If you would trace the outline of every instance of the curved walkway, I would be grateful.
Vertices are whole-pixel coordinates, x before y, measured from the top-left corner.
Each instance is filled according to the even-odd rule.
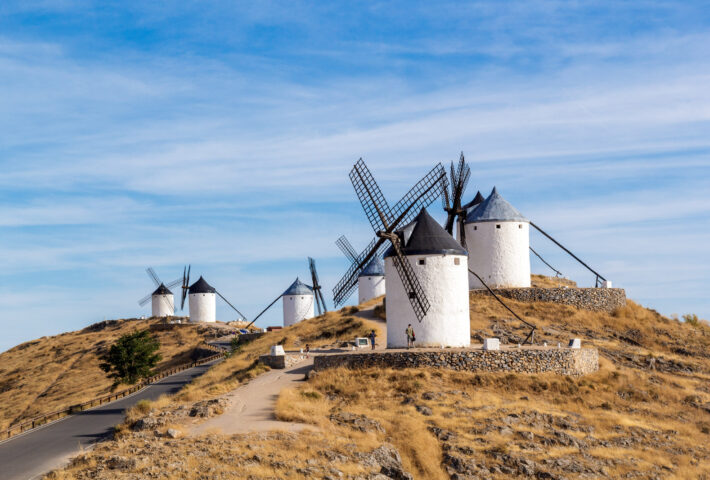
[[[191,428],[190,433],[194,435],[213,432],[223,434],[245,433],[255,431],[284,430],[297,431],[310,426],[302,424],[279,421],[275,415],[275,407],[280,392],[285,388],[294,387],[305,380],[306,373],[312,368],[314,359],[310,358],[286,369],[266,372],[233,390],[224,396],[229,400],[229,404],[223,413]]]
[[[154,400],[162,395],[176,393],[186,384],[202,374],[221,359],[212,362],[179,372],[150,385],[130,396],[65,418],[58,421],[17,436],[0,443],[0,477],[4,480],[25,480],[37,478],[51,470],[59,467],[76,454],[104,438],[112,432],[114,426],[122,422],[124,418],[124,412],[141,400]]]
[[[204,422],[189,428],[190,434],[195,435],[214,432],[224,434],[232,434],[256,431],[282,430],[297,431],[305,428],[314,427],[302,424],[280,421],[276,419],[275,409],[279,394],[283,389],[295,387],[305,380],[305,374],[314,366],[312,357],[284,370],[271,370],[240,386],[224,396],[229,402],[225,412]],[[374,306],[357,311],[354,315],[377,323],[381,329],[376,344],[376,350],[384,350],[386,346],[386,322],[374,315]],[[317,349],[311,353],[315,356],[326,351]]]

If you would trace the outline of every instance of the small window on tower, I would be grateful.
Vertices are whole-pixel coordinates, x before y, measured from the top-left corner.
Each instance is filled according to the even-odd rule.
[[[421,265],[425,265],[425,259],[419,259],[418,264]]]
[[[498,223],[496,226],[497,229],[500,229],[501,227],[500,223],[499,225]]]
[[[477,230],[477,226],[474,226],[474,230]]]
[[[522,224],[519,224],[519,229],[522,229],[523,228]]]
[[[460,265],[460,259],[458,258],[454,258],[454,264],[456,265]]]

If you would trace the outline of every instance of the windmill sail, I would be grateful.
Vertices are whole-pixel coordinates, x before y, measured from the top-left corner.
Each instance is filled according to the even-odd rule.
[[[407,259],[402,255],[399,237],[395,232],[399,227],[411,222],[417,215],[421,209],[429,205],[441,195],[446,185],[446,173],[440,163],[411,188],[394,207],[390,208],[376,181],[362,159],[358,159],[350,174],[350,179],[367,217],[376,235],[365,250],[354,260],[352,265],[334,288],[334,302],[341,305],[355,290],[357,277],[373,256],[382,255],[387,248],[387,240],[394,249],[396,256],[394,263],[398,274],[408,294],[409,300],[419,321],[423,319],[430,306],[419,281]]]

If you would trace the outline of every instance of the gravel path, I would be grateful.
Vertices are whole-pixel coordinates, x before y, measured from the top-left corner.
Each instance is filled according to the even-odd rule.
[[[275,408],[278,397],[282,389],[295,387],[304,381],[306,373],[312,368],[313,359],[309,358],[285,370],[271,370],[240,386],[225,396],[229,401],[229,405],[223,413],[191,428],[190,433],[192,435],[214,432],[225,434],[231,434],[258,431],[283,430],[296,431],[309,427],[308,425],[278,421],[275,416]]]

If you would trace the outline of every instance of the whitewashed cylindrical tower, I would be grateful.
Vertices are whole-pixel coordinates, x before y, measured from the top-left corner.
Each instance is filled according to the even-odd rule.
[[[292,325],[306,319],[314,317],[314,294],[312,288],[302,282],[297,278],[294,282],[282,295],[283,309],[283,321],[284,327]]]
[[[190,322],[196,323],[209,322],[216,322],[216,290],[211,286],[201,276],[194,284],[189,287],[188,294],[189,306]]]
[[[387,286],[387,348],[405,348],[407,344],[406,329],[411,323],[416,339],[415,346],[448,347],[465,347],[470,345],[470,322],[466,251],[423,208],[414,222],[397,232],[401,239],[403,252],[415,272],[430,306],[429,310],[420,323],[416,317],[409,298],[394,264],[394,252],[391,247],[385,255],[385,274]]]
[[[379,256],[370,261],[358,276],[358,303],[361,304],[380,296],[385,295],[386,292],[385,287],[385,270],[383,261]]]
[[[465,224],[466,243],[469,254],[468,263],[470,268],[480,276],[490,288],[531,287],[529,241],[529,221],[516,209],[500,195],[494,187],[489,197],[468,212]],[[469,285],[471,289],[483,288],[481,282],[473,275],[469,273]]]
[[[151,297],[152,303],[152,316],[157,317],[174,316],[174,298],[173,294],[162,282],[157,289],[153,292]]]

